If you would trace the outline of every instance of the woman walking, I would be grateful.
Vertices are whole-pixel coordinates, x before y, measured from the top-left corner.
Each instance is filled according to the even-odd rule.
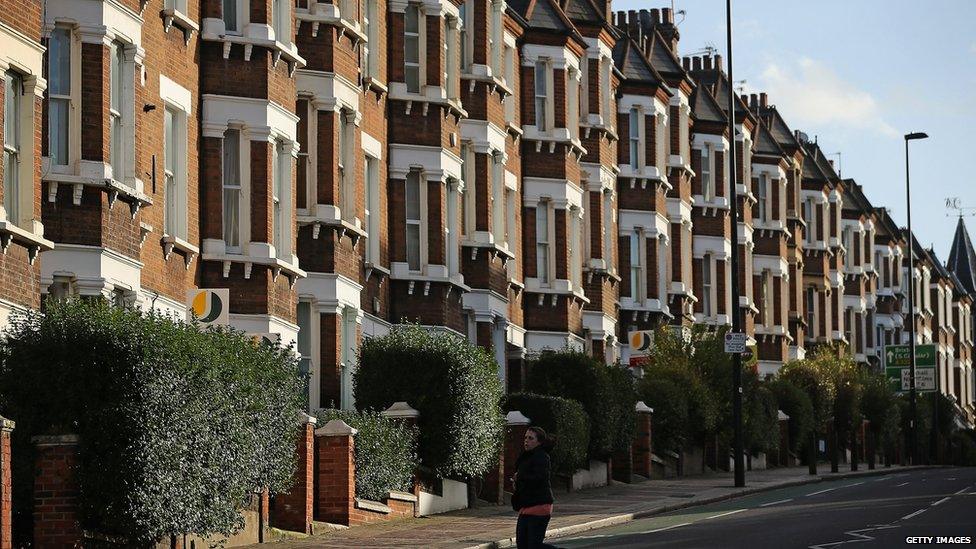
[[[528,428],[525,434],[523,445],[524,450],[517,459],[512,500],[513,508],[519,513],[516,530],[517,549],[553,549],[553,546],[544,543],[545,533],[551,517],[554,500],[550,482],[550,458],[548,454],[549,439],[542,428],[533,426]]]

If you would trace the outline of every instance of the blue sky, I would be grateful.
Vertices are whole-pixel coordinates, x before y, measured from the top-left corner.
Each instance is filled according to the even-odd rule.
[[[903,134],[913,131],[926,131],[931,138],[911,144],[913,228],[923,246],[933,245],[944,263],[958,219],[947,216],[946,197],[957,197],[976,214],[976,32],[976,0],[934,0],[923,2],[903,0],[819,0],[815,2],[790,0],[733,0],[735,80],[745,80],[745,93],[767,92],[791,127],[817,137],[825,153],[841,152],[843,176],[857,179],[874,205],[888,207],[897,223],[905,225],[905,175]],[[674,0],[674,9],[687,11],[683,21],[679,14],[680,55],[688,55],[713,44],[723,56],[726,49],[724,0]],[[671,7],[671,1],[615,0],[613,10]],[[966,218],[972,236],[976,236],[976,216]]]

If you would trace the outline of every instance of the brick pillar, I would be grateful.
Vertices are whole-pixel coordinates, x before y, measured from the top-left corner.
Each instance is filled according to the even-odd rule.
[[[632,456],[633,462],[632,473],[648,478],[652,476],[652,423],[653,409],[647,406],[643,401],[639,401],[635,406],[638,416],[637,436],[632,445]]]
[[[508,475],[506,475],[506,466],[509,447],[520,449],[525,430],[530,422],[520,411],[510,411],[506,417],[506,426],[502,444],[499,449],[498,462],[485,476],[482,491],[484,499],[500,505],[504,503],[504,494]],[[520,438],[514,439],[517,433],[521,433]],[[517,457],[517,450],[513,453]]]
[[[54,548],[69,548],[81,545],[82,531],[79,523],[77,502],[78,488],[74,473],[76,467],[78,439],[77,435],[62,435],[60,436],[39,436],[31,438],[37,449],[35,465],[33,522],[34,526],[33,538],[35,547]]]
[[[276,494],[271,515],[271,522],[273,526],[281,529],[311,534],[313,517],[314,503],[315,428],[316,418],[303,413],[301,419],[301,430],[296,447],[296,468],[293,485],[287,493]]]
[[[790,466],[790,453],[789,448],[790,444],[789,433],[789,423],[790,417],[779,409],[778,414],[779,438],[779,461],[778,465],[783,466]]]
[[[355,503],[355,466],[353,453],[354,447],[354,435],[358,432],[340,419],[330,421],[314,432],[316,438],[317,488],[315,495],[316,502],[314,515],[317,520],[349,526]]]
[[[399,401],[394,403],[385,410],[380,413],[384,416],[393,419],[413,428],[418,429],[419,411],[411,407],[407,402]],[[423,483],[417,474],[415,469],[411,493],[419,499],[421,488]],[[419,511],[419,504],[415,508],[415,513]]]
[[[515,462],[523,449],[523,445],[525,434],[530,424],[530,419],[525,416],[519,411],[509,411],[506,417],[506,429],[504,447],[504,463],[503,476],[504,482],[503,487],[506,492],[514,492],[514,487],[511,479],[516,471],[515,466]]]
[[[12,549],[12,507],[11,458],[11,433],[15,426],[15,422],[5,418],[0,417],[0,549]]]

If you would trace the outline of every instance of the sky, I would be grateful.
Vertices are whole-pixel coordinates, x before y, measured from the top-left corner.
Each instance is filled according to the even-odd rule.
[[[946,209],[946,198],[958,198],[966,214],[976,214],[976,27],[976,0],[928,0],[924,2],[904,0],[733,0],[734,79],[744,81],[744,93],[766,92],[792,128],[816,137],[825,153],[842,153],[831,157],[841,168],[843,177],[856,179],[873,205],[887,207],[898,224],[906,225],[904,134],[921,130],[931,138],[910,143],[913,229],[923,247],[933,246],[940,259],[945,263],[958,220],[958,211]],[[718,0],[614,0],[613,10],[632,10],[669,7],[687,12],[676,17],[680,34],[679,55],[698,53],[710,44],[726,56],[725,1]],[[965,217],[971,235],[976,236],[976,217]]]

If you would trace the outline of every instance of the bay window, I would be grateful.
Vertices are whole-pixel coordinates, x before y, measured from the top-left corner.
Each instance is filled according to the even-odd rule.
[[[419,272],[421,267],[421,172],[412,169],[407,175],[405,186],[405,209],[406,231],[406,260],[410,271]]]
[[[712,265],[712,258],[711,254],[704,254],[702,258],[702,294],[701,299],[703,316],[707,319],[713,316],[713,303],[712,294],[713,288]]]
[[[635,171],[639,170],[642,164],[641,160],[642,154],[641,140],[642,113],[641,109],[637,107],[632,107],[629,114],[629,153],[630,167]]]
[[[290,161],[290,153],[284,143],[275,141],[272,153],[272,222],[273,236],[272,243],[275,249],[276,257],[287,260],[290,253],[289,241],[291,217],[288,198],[288,188],[290,181],[291,168]]]
[[[338,197],[336,204],[340,210],[341,218],[350,223],[354,222],[356,215],[355,206],[356,192],[355,161],[352,154],[352,149],[354,142],[353,130],[354,126],[350,124],[350,120],[355,114],[344,109],[337,114],[338,122],[337,166],[338,170],[338,184],[337,189]]]
[[[470,238],[474,235],[476,224],[475,220],[476,210],[476,194],[477,190],[475,172],[475,154],[469,142],[462,142],[460,151],[461,165],[461,174],[464,185],[464,195],[462,199],[462,230],[463,234]]]
[[[459,18],[461,23],[460,30],[460,67],[462,72],[468,72],[473,61],[474,23],[474,0],[466,0],[459,8]]]
[[[713,172],[713,163],[712,148],[710,144],[706,144],[701,150],[701,161],[700,170],[701,190],[703,199],[707,202],[712,201],[715,196],[715,192],[714,181],[712,176]]]
[[[551,263],[550,236],[550,206],[548,201],[541,201],[535,209],[536,235],[536,275],[542,286],[548,286],[551,279],[551,272],[550,267]]]
[[[239,20],[238,0],[222,0],[222,18],[224,23],[224,27],[227,32],[234,33],[239,33],[241,26]]]
[[[377,13],[377,0],[365,0],[363,20],[363,31],[367,38],[363,45],[363,72],[364,76],[375,79],[378,77],[378,60],[379,46],[378,33],[379,21]]]
[[[123,129],[125,112],[123,106],[124,45],[118,42],[113,42],[111,47],[110,72],[110,161],[112,169],[113,179],[120,182],[124,182],[124,170]]]
[[[404,13],[405,22],[404,39],[404,75],[407,91],[411,93],[419,93],[421,85],[421,52],[422,42],[421,38],[422,28],[422,19],[420,6],[414,5],[408,5]]]
[[[185,125],[182,121],[181,112],[168,106],[164,110],[164,231],[166,235],[186,239],[185,225],[181,221],[186,208],[181,199],[183,194],[180,187],[185,183],[186,175],[186,136]]]
[[[52,165],[64,166],[69,163],[69,146],[71,107],[71,68],[72,38],[70,28],[57,27],[52,31],[48,44],[48,153]]]
[[[549,103],[549,81],[550,73],[548,60],[540,59],[536,62],[534,73],[534,92],[535,124],[539,132],[544,132],[550,130]]]
[[[21,75],[13,71],[7,70],[4,76],[3,166],[4,174],[3,204],[9,221],[15,224],[20,225],[20,212],[19,199],[22,183],[30,184],[31,182],[21,182],[21,158],[23,142],[21,135],[21,105],[24,92],[24,83]]]
[[[367,262],[376,264],[380,262],[379,238],[380,234],[379,179],[379,161],[371,156],[367,155],[364,158],[365,215],[365,225],[367,232],[367,243],[365,253]]]
[[[506,206],[505,201],[506,197],[504,177],[504,154],[496,150],[491,156],[492,158],[490,168],[492,192],[491,210],[492,214],[492,231],[493,239],[496,245],[506,245]]]
[[[807,327],[807,331],[811,338],[816,336],[818,331],[815,321],[816,317],[816,293],[815,288],[811,287],[806,288],[805,312]]]
[[[290,0],[272,0],[272,21],[275,38],[278,42],[284,43],[288,43],[292,42],[291,33],[291,23]]]
[[[643,229],[637,228],[631,234],[629,238],[630,270],[630,296],[635,304],[642,304],[646,299],[646,284],[647,282],[645,270],[646,260],[646,241]]]
[[[222,152],[222,201],[223,207],[222,214],[223,238],[227,253],[241,253],[240,229],[241,221],[240,216],[241,204],[241,131],[236,129],[229,129],[224,133]]]
[[[770,221],[769,188],[769,179],[767,174],[760,174],[757,180],[758,217],[761,222],[766,223]]]

